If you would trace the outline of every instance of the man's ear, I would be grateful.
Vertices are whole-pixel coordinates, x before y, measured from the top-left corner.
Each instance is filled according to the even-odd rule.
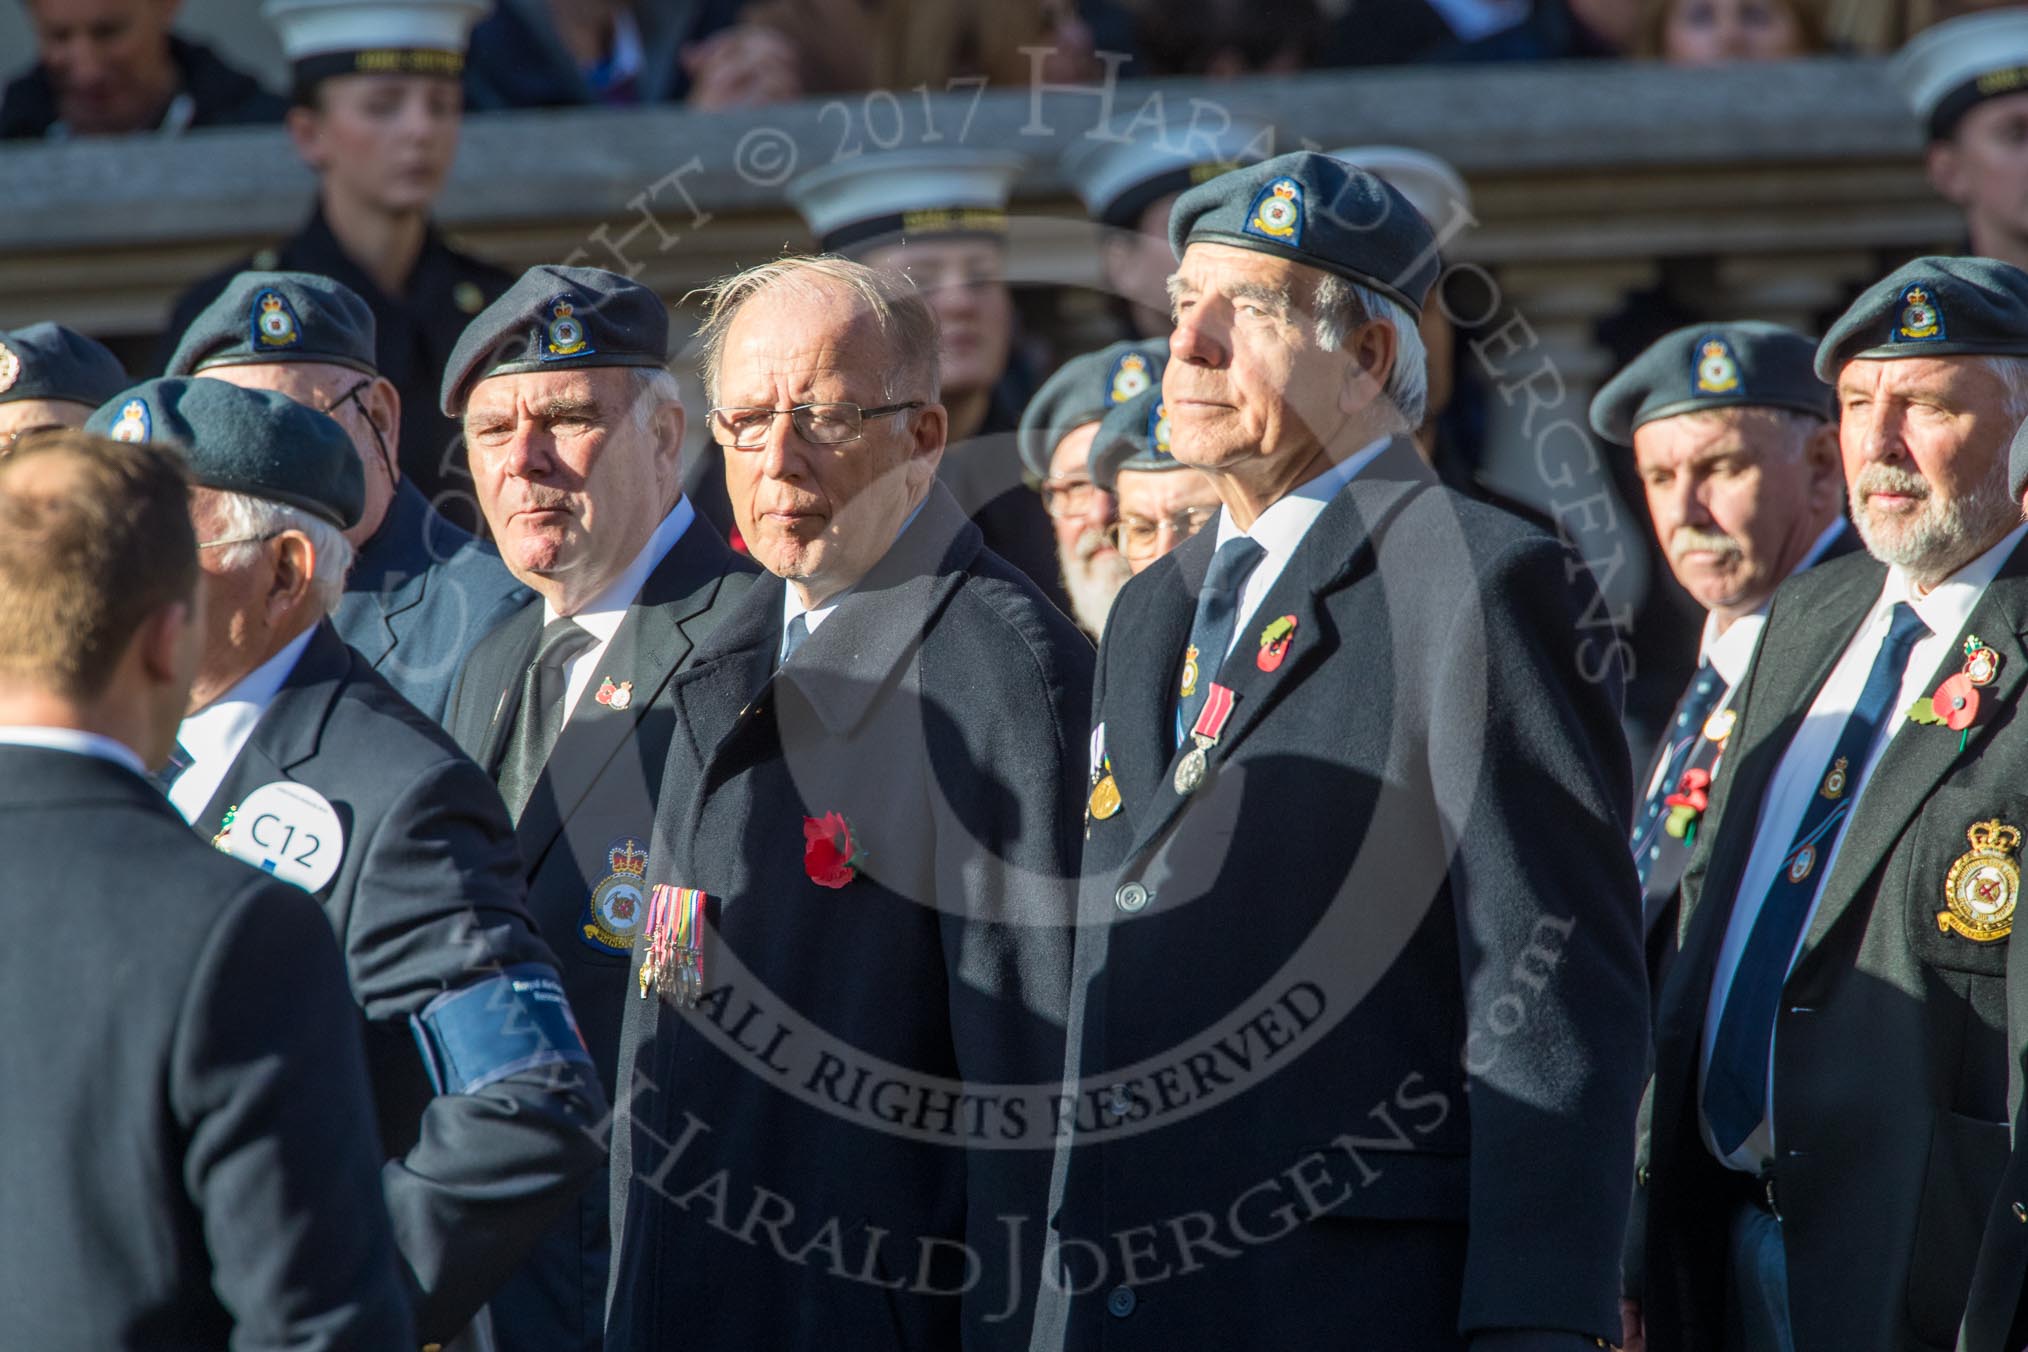
[[[1345,377],[1340,392],[1340,411],[1348,416],[1365,411],[1383,396],[1399,352],[1398,336],[1391,323],[1367,319],[1346,340],[1346,353],[1353,359],[1345,366]]]
[[[927,404],[922,408],[910,411],[911,459],[927,459],[932,468],[938,463],[945,448],[948,431],[948,410],[941,402]]]
[[[369,420],[378,432],[391,460],[398,466],[400,445],[401,397],[398,388],[390,381],[381,376],[363,394],[361,405]]]
[[[1811,431],[1804,444],[1802,452],[1808,470],[1809,500],[1813,508],[1836,510],[1843,502],[1846,492],[1838,423],[1834,420],[1821,423]]]
[[[270,622],[277,622],[297,607],[308,595],[315,572],[316,550],[309,537],[299,530],[284,530],[275,537],[274,566],[266,601]]]

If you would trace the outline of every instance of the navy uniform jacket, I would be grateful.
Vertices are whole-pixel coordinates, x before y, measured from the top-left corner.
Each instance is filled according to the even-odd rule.
[[[286,101],[262,88],[253,78],[231,67],[208,48],[171,35],[169,42],[172,61],[180,73],[179,90],[192,100],[191,127],[201,127],[282,122],[287,108]],[[0,139],[44,138],[59,116],[55,91],[44,66],[38,65],[10,82],[0,100]]]
[[[431,504],[462,529],[476,531],[481,520],[457,422],[439,412],[440,383],[452,349],[470,320],[507,289],[514,277],[489,263],[456,251],[432,228],[402,296],[391,296],[344,252],[325,220],[320,205],[301,231],[282,243],[198,281],[177,301],[156,364],[164,367],[179,337],[237,273],[249,268],[311,272],[331,277],[356,292],[370,307],[376,323],[376,369],[399,389],[401,404],[399,460],[403,474]]]
[[[566,1209],[603,1162],[606,1104],[581,1045],[560,1036],[529,1057],[528,1067],[471,1092],[435,1093],[412,1024],[438,996],[517,976],[554,976],[556,961],[525,910],[519,860],[498,791],[443,731],[409,705],[325,624],[314,637],[195,824],[205,840],[219,835],[229,813],[259,787],[286,780],[313,788],[332,804],[345,828],[338,871],[316,894],[345,955],[355,1004],[363,1021],[382,1147],[388,1159],[382,1180],[398,1243],[418,1292],[418,1332],[440,1341],[462,1329],[549,1222]],[[503,1008],[501,987],[489,985],[484,998]]]
[[[675,713],[667,686],[751,584],[759,569],[729,551],[700,518],[694,521],[647,579],[602,660],[602,668],[566,723],[516,827],[531,912],[546,942],[560,960],[563,980],[607,1096],[613,1095],[629,946],[643,911],[648,852]],[[596,1183],[582,1190],[577,1210],[550,1227],[535,1254],[492,1304],[502,1348],[596,1349],[603,1324],[608,1230],[605,1188]],[[544,607],[536,600],[475,648],[452,702],[445,725],[481,766],[495,773],[517,713],[523,675],[540,638]],[[596,702],[596,690],[605,679],[631,683],[624,709]]]
[[[1447,1349],[1484,1330],[1548,1330],[1545,1347],[1618,1339],[1618,1263],[1648,1023],[1634,870],[1625,839],[1629,773],[1614,669],[1587,665],[1583,617],[1603,611],[1579,560],[1549,535],[1436,484],[1408,441],[1399,439],[1335,494],[1213,674],[1236,698],[1202,788],[1179,796],[1175,699],[1198,591],[1216,545],[1210,528],[1130,581],[1115,605],[1098,661],[1093,752],[1124,805],[1091,825],[1080,900],[1070,1147],[1060,1164],[1067,1346],[1077,1349],[1356,1347]],[[1287,649],[1264,658],[1265,630],[1293,616]]]
[[[1796,1347],[1854,1351],[1953,1346],[1985,1220],[2008,1160],[2009,1077],[2024,1048],[2020,1023],[2010,1035],[2007,1011],[2028,973],[2009,974],[2009,944],[1964,938],[1938,922],[1952,865],[1971,851],[1967,830],[1991,819],[2028,831],[2028,797],[2019,772],[2028,734],[2014,707],[2028,672],[2028,553],[2017,550],[1983,594],[1966,627],[2001,656],[1964,751],[1958,734],[1940,726],[1907,725],[1887,745],[1860,795],[1781,996],[1773,1047],[1774,1185],[1781,1211]],[[1715,1161],[1700,1138],[1699,1062],[1713,973],[1769,783],[1798,726],[1884,584],[1885,565],[1856,554],[1820,565],[1782,584],[1743,688],[1744,702],[1683,887],[1681,951],[1660,998],[1650,1135],[1638,1180],[1645,1212],[1643,1297],[1650,1347],[1662,1352],[1716,1346],[1727,1292],[1726,1227],[1750,1180]],[[1926,687],[1931,689],[1963,664],[1953,652]]]
[[[0,745],[0,918],[9,936],[0,958],[0,1343],[45,1352],[231,1347],[249,1352],[381,1352],[415,1345],[387,1216],[375,1198],[379,1159],[363,1060],[341,963],[318,911],[300,892],[203,846],[150,783],[114,763],[63,751]]]
[[[936,487],[900,540],[778,673],[785,584],[756,585],[674,688],[677,719],[664,795],[651,854],[654,881],[701,889],[711,897],[701,1007],[688,1013],[638,991],[641,936],[628,1000],[614,1166],[615,1272],[607,1344],[616,1352],[683,1346],[792,1349],[1025,1348],[1050,1157],[1047,1117],[1009,1113],[994,1086],[1055,1086],[1062,1072],[1071,897],[1082,801],[1082,744],[1092,658],[1089,643],[1016,571],[988,550],[946,492]],[[860,854],[854,878],[819,887],[805,865],[805,819],[843,814]],[[732,1237],[755,1205],[781,1228],[752,1245]],[[980,1278],[965,1290],[963,1244],[980,1256]]]
[[[436,513],[413,486],[402,481],[382,525],[357,553],[342,599],[332,618],[340,636],[414,705],[432,719],[441,722],[465,658],[478,641],[532,599],[532,593],[515,580],[490,544],[478,541]]]

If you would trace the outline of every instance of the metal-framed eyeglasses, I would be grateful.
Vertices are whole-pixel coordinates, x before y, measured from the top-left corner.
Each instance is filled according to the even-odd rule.
[[[1192,537],[1217,517],[1220,509],[1214,505],[1186,509],[1169,518],[1153,519],[1137,516],[1125,516],[1106,527],[1106,538],[1121,555],[1130,561],[1139,562],[1157,557]]]
[[[712,438],[721,445],[738,449],[758,449],[766,444],[775,418],[786,414],[800,438],[814,445],[844,444],[862,438],[864,421],[924,407],[924,402],[917,399],[868,409],[851,402],[825,402],[800,404],[785,409],[743,406],[712,407],[708,415]]]

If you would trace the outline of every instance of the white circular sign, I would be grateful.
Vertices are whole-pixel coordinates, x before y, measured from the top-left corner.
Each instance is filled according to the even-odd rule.
[[[314,790],[295,782],[277,781],[258,788],[239,805],[223,845],[227,853],[314,894],[336,875],[344,849],[342,824],[328,800]]]

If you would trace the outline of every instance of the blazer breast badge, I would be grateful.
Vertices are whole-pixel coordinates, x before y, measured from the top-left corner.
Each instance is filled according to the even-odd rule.
[[[1996,942],[2009,937],[2020,890],[2021,874],[2014,855],[2022,843],[2022,831],[1995,819],[1973,825],[1967,833],[1971,849],[1952,864],[1945,883],[1946,909],[1936,914],[1940,932],[1955,932],[1975,942]]]

